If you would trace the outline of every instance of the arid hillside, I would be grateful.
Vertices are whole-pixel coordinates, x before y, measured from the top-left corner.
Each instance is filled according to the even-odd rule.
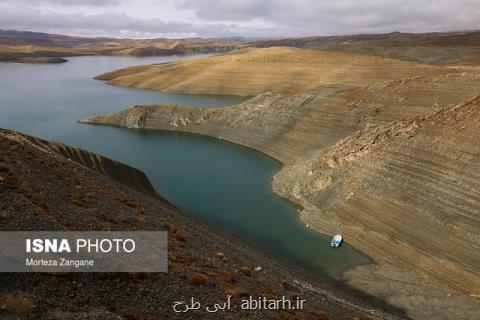
[[[362,85],[394,78],[408,77],[421,73],[435,72],[435,68],[424,65],[377,57],[354,54],[282,47],[261,49],[244,49],[221,55],[188,61],[126,68],[101,75],[95,78],[108,81],[109,84],[180,93],[226,94],[241,95],[255,95],[266,92],[287,93],[296,93],[328,84]]]
[[[341,84],[324,86],[298,94],[276,94],[268,92],[250,99],[238,105],[219,109],[202,109],[171,105],[134,106],[118,113],[94,117],[83,121],[89,123],[117,125],[132,128],[160,129],[186,131],[207,134],[259,149],[289,165],[307,155],[312,155],[317,150],[326,148],[361,129],[426,114],[437,108],[452,105],[471,99],[477,95],[480,87],[480,74],[476,72],[453,72],[447,70],[442,74],[431,76],[418,76],[380,82],[364,87],[353,87]]]
[[[429,64],[442,65],[454,64],[461,65],[480,64],[480,31],[464,31],[462,32],[430,33],[406,33],[396,32],[384,34],[367,34],[336,36],[328,36],[297,38],[291,38],[264,40],[252,42],[248,45],[255,47],[270,47],[283,46],[305,48],[311,48],[329,51],[347,52],[364,54]]]
[[[285,168],[275,177],[274,186],[278,192],[290,198],[318,208],[302,217],[310,224],[321,228],[325,220],[333,223],[330,229],[347,231],[362,250],[376,256],[376,261],[394,265],[400,268],[419,270],[455,289],[477,296],[480,291],[480,255],[474,254],[480,249],[479,180],[477,176],[480,171],[478,159],[480,151],[476,138],[480,131],[480,97],[467,102],[436,110],[430,114],[362,130],[328,148]]]
[[[434,315],[440,319],[465,319],[474,318],[479,306],[480,278],[480,257],[477,253],[480,248],[479,147],[477,142],[480,132],[480,97],[463,103],[436,110],[426,116],[421,116],[368,128],[352,135],[329,148],[286,167],[276,176],[273,184],[276,191],[304,204],[307,209],[302,216],[303,220],[318,230],[346,232],[360,250],[372,256],[381,265],[377,268],[361,267],[346,273],[346,277],[352,285],[360,287],[372,294],[381,296],[410,311],[409,315],[419,319],[428,319]],[[439,284],[448,290],[442,291],[432,283]],[[420,278],[412,276],[412,272],[420,274]]]
[[[475,146],[480,130],[479,108],[480,74],[472,70],[468,72],[449,68],[432,70],[426,68],[415,76],[383,81],[359,87],[343,84],[322,86],[299,94],[263,93],[241,104],[220,109],[198,109],[172,105],[134,106],[119,113],[86,119],[84,123],[105,124],[133,128],[175,130],[206,134],[255,148],[281,160],[285,165],[272,182],[276,192],[303,205],[305,209],[300,214],[301,219],[319,232],[344,234],[348,242],[374,259],[379,265],[375,267],[359,267],[344,275],[351,284],[387,299],[392,303],[407,309],[411,318],[422,319],[435,314],[442,319],[470,319],[480,304],[476,298],[480,292],[480,278],[478,245],[480,203],[475,193],[480,187],[475,175],[479,151]]]
[[[243,295],[302,297],[308,301],[305,311],[243,311],[238,308],[221,315],[226,319],[270,318],[293,319],[396,319],[387,313],[378,310],[375,306],[388,308],[402,317],[402,311],[377,300],[337,285],[312,279],[302,271],[275,258],[235,237],[210,227],[183,214],[175,207],[157,195],[142,172],[95,154],[60,144],[45,141],[6,130],[0,130],[0,231],[55,230],[165,230],[169,232],[169,272],[150,274],[122,274],[81,273],[59,274],[29,273],[4,274],[0,279],[0,319],[173,319],[172,303],[176,301],[186,301],[192,296],[206,304],[224,301],[226,295],[233,295],[235,305]],[[205,311],[200,310],[195,314],[176,316],[182,318],[210,319]]]
[[[478,47],[480,44],[480,31],[470,31],[442,32],[418,33],[411,33],[395,32],[380,34],[360,34],[333,36],[318,36],[289,38],[271,39],[252,41],[255,46],[260,47],[287,46],[291,47],[308,48],[322,47],[327,45],[354,44],[367,44],[397,47],[420,46],[433,47],[431,46],[446,47]]]

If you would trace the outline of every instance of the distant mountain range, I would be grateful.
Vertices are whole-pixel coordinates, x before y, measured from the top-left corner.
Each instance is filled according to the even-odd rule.
[[[141,43],[146,41],[159,42],[210,42],[218,40],[248,43],[252,46],[259,47],[282,46],[301,47],[303,48],[327,45],[335,45],[356,42],[370,42],[374,41],[383,44],[403,44],[431,45],[440,46],[480,46],[480,31],[476,30],[472,31],[445,32],[439,33],[406,33],[396,32],[381,34],[364,34],[329,36],[293,37],[264,39],[255,39],[239,36],[224,38],[194,38],[172,39],[163,38],[145,39],[137,39],[101,37],[81,37],[28,31],[8,30],[0,30],[0,44],[7,45],[31,45],[64,47],[71,48],[81,46],[109,43],[117,43],[134,42]]]
[[[0,44],[11,45],[33,45],[44,46],[67,47],[73,47],[88,44],[107,42],[116,42],[122,40],[111,38],[95,38],[79,37],[63,35],[28,31],[8,30],[0,30]]]
[[[454,63],[474,59],[478,59],[480,47],[480,31],[445,32],[441,33],[403,33],[397,32],[382,34],[367,34],[332,36],[295,37],[268,39],[251,39],[238,36],[227,38],[194,38],[172,39],[163,38],[149,39],[123,39],[103,37],[80,37],[27,31],[7,30],[0,30],[0,61],[21,62],[37,62],[42,63],[63,62],[62,57],[85,55],[153,56],[205,53],[220,53],[248,47],[257,48],[276,47],[281,46],[367,54],[425,63]],[[452,47],[451,51],[438,49],[444,47]]]

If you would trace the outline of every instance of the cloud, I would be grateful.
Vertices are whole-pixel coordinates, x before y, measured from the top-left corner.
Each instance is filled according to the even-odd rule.
[[[177,37],[198,36],[207,37],[240,35],[259,37],[276,37],[362,33],[377,33],[397,31],[410,32],[417,32],[479,29],[480,7],[477,0],[309,0],[231,0],[227,1],[207,0],[167,0],[163,1],[147,0],[128,1],[124,0],[3,0],[0,4],[0,28],[29,30],[91,36],[152,37]]]
[[[259,16],[264,17],[268,16],[269,9],[273,4],[273,0],[256,1],[258,0],[236,0],[222,1],[200,0],[180,0],[176,2],[177,7],[183,9],[193,9],[198,17],[208,20],[214,20],[223,21],[227,20],[240,21],[250,20]]]
[[[48,5],[59,7],[64,7],[62,6],[70,7],[68,6],[74,7],[78,7],[85,6],[83,7],[92,6],[96,7],[111,6],[115,6],[120,4],[122,2],[119,0],[61,0],[28,0],[28,4],[31,6],[35,6]],[[3,3],[17,3],[22,2],[21,0],[4,0]]]
[[[178,7],[192,10],[198,18],[213,21],[222,21],[226,19],[248,21],[261,21],[267,25],[280,27],[290,35],[318,35],[369,32],[373,33],[395,31],[411,31],[415,32],[469,29],[475,29],[479,28],[478,18],[480,11],[478,0],[374,0],[270,0],[260,1],[248,0],[244,1],[238,0],[224,1],[220,4],[215,0],[181,0],[176,3]]]
[[[180,22],[167,22],[161,19],[140,19],[131,17],[123,13],[108,13],[92,15],[87,15],[82,13],[68,14],[44,13],[33,11],[19,13],[12,15],[0,9],[0,13],[1,29],[33,30],[37,31],[75,35],[98,36],[107,36],[141,38],[158,37],[194,37],[229,36],[250,31],[241,29],[237,26],[219,23],[209,24],[196,24]]]

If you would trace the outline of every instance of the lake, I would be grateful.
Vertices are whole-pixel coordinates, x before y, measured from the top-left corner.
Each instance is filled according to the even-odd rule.
[[[270,183],[273,176],[281,168],[279,163],[257,151],[209,137],[185,133],[140,131],[109,127],[77,124],[77,120],[105,113],[117,112],[132,104],[173,103],[193,106],[220,107],[241,102],[246,97],[230,96],[169,94],[145,90],[111,86],[92,78],[96,75],[126,66],[164,62],[192,57],[95,57],[69,57],[69,62],[61,64],[24,64],[0,63],[0,127],[17,131],[87,149],[131,165],[145,172],[156,189],[165,197],[189,214],[194,215],[218,227],[236,234],[274,253],[300,265],[318,276],[336,276],[350,267],[369,262],[368,258],[346,245],[337,250],[329,249],[330,237],[320,235],[305,227],[298,218],[295,205],[279,197],[272,192]]]

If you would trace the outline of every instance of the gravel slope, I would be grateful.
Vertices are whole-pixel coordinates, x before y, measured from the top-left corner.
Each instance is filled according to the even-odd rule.
[[[301,312],[285,311],[260,311],[248,312],[237,309],[219,316],[225,319],[365,319],[395,319],[376,307],[381,307],[401,315],[402,311],[340,283],[315,280],[299,269],[234,236],[222,232],[189,217],[154,193],[148,181],[142,173],[134,169],[91,153],[63,145],[44,141],[6,130],[0,130],[0,230],[169,230],[169,272],[157,274],[25,274],[3,274],[0,278],[0,318],[19,317],[23,319],[158,319],[191,318],[192,315],[175,316],[170,308],[174,301],[185,300],[192,296],[206,303],[222,302],[228,293],[235,296],[234,302],[238,304],[240,297],[246,295],[276,297],[284,295],[292,298],[298,296],[307,300],[307,308]],[[126,175],[131,176],[130,187],[113,179]],[[197,318],[212,318],[200,312]],[[261,272],[252,271],[257,266],[263,267]]]

